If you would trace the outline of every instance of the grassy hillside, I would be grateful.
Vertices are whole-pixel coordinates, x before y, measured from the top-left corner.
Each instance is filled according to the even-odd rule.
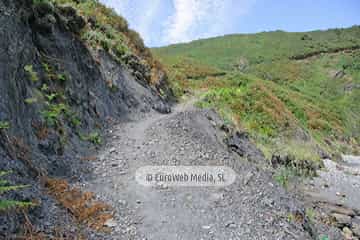
[[[350,28],[302,33],[290,33],[279,31],[245,35],[232,35],[195,41],[187,44],[180,44],[152,50],[167,67],[173,87],[179,97],[186,91],[202,90],[204,99],[198,104],[208,107],[215,107],[225,118],[250,132],[268,156],[277,151],[287,151],[302,158],[318,158],[319,147],[330,153],[357,152],[359,148],[360,136],[360,49],[360,26]]]

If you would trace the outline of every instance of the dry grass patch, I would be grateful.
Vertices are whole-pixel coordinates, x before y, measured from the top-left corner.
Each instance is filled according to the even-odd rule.
[[[111,207],[103,202],[97,201],[94,198],[94,194],[90,192],[83,192],[76,188],[71,188],[67,181],[58,179],[44,178],[45,186],[48,190],[50,194],[57,199],[59,203],[69,211],[80,223],[85,224],[91,228],[97,231],[104,231],[106,232],[110,230],[104,226],[105,222],[113,217],[111,213]]]

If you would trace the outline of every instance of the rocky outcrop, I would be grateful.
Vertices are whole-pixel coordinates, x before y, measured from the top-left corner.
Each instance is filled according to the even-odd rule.
[[[76,10],[71,7],[58,7],[48,3],[33,4],[31,0],[20,0],[16,1],[2,0],[0,6],[0,121],[8,123],[9,127],[0,130],[0,170],[13,171],[8,180],[14,184],[29,184],[29,187],[19,191],[8,193],[5,198],[20,200],[36,200],[39,204],[29,212],[30,221],[44,231],[55,225],[70,226],[71,219],[45,194],[40,183],[41,176],[63,177],[74,179],[82,178],[84,170],[89,171],[86,161],[80,161],[85,156],[89,156],[101,141],[101,133],[108,123],[114,120],[126,121],[154,109],[164,112],[170,112],[164,96],[160,96],[159,87],[150,87],[144,77],[150,70],[138,64],[121,65],[104,51],[90,51],[77,35],[85,25],[87,20],[77,14]],[[22,214],[0,214],[0,238],[19,231],[25,219]]]
[[[235,152],[241,156],[246,158],[250,161],[255,162],[265,162],[265,157],[264,155],[256,146],[250,139],[248,133],[244,132],[240,132],[236,131],[235,133],[229,136],[226,140],[227,145]]]

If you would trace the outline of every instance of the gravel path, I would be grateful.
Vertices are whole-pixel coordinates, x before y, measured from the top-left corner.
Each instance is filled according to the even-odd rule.
[[[245,160],[230,152],[223,142],[224,133],[220,129],[221,122],[213,111],[196,109],[193,105],[193,100],[187,103],[176,106],[173,113],[166,115],[152,113],[142,120],[118,124],[110,132],[108,143],[99,155],[99,160],[94,163],[94,176],[83,186],[88,190],[95,192],[105,201],[112,205],[116,211],[113,224],[113,232],[105,239],[130,239],[169,240],[217,239],[309,239],[308,235],[301,226],[292,224],[287,221],[290,212],[298,209],[299,205],[271,180],[270,176],[253,166]],[[224,165],[231,167],[237,174],[237,179],[232,185],[223,188],[207,187],[169,187],[162,185],[155,187],[145,187],[135,182],[135,173],[138,168],[147,165]]]
[[[307,183],[305,192],[315,201],[319,201],[328,202],[337,205],[342,205],[360,212],[360,157],[352,156],[343,156],[343,162],[336,163],[336,162],[329,160],[324,160],[325,168],[324,170],[318,172],[319,176],[308,182]]]

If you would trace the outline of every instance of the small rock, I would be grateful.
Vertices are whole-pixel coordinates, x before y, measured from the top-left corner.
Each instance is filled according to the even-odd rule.
[[[249,172],[245,175],[243,184],[246,185],[248,185],[252,178],[254,174],[250,171],[251,172]]]
[[[346,197],[346,195],[339,192],[336,192],[336,195],[344,198]]]
[[[325,205],[325,208],[328,209],[330,209],[328,210],[332,213],[344,214],[343,215],[351,216],[351,217],[356,215],[355,211],[349,208],[348,208],[341,206],[329,204]]]
[[[108,219],[104,224],[104,226],[109,227],[116,227],[117,226],[117,222],[112,218],[110,219]]]
[[[353,233],[348,227],[344,227],[342,232],[345,240],[353,240]]]
[[[230,228],[235,228],[236,226],[237,225],[233,222],[229,222],[225,224],[225,227]]]
[[[211,228],[211,226],[209,225],[205,225],[201,227],[206,230],[212,229]]]
[[[157,184],[156,182],[156,188],[159,189],[167,189],[168,188],[167,184],[166,184],[162,182],[158,182]]]
[[[343,214],[333,213],[331,215],[336,221],[338,226],[341,227],[347,226],[351,226],[351,217]]]
[[[213,193],[213,195],[212,193],[210,197],[213,201],[217,202],[223,200],[224,196],[224,194],[220,193]]]
[[[167,114],[171,113],[171,107],[167,104],[160,101],[161,102],[156,103],[153,107],[154,110],[158,111],[158,112],[163,114]]]

